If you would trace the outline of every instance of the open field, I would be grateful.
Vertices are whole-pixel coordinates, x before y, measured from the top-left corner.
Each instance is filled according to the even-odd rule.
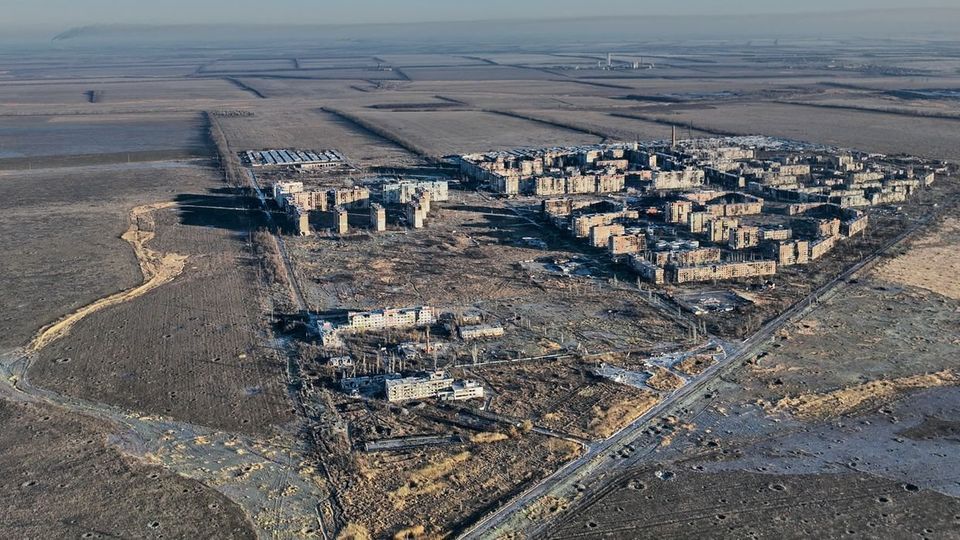
[[[755,394],[775,402],[782,398],[828,391],[869,381],[901,378],[938,372],[952,366],[946,359],[956,346],[956,301],[918,289],[893,285],[877,280],[865,280],[839,296],[828,300],[821,311],[799,322],[796,327],[787,328],[777,339],[770,354],[761,359],[754,371],[751,385]],[[923,316],[905,316],[907,308]],[[899,306],[894,310],[887,310],[892,305]]]
[[[0,207],[4,211],[0,223],[0,244],[7,253],[17,253],[18,257],[4,257],[0,263],[3,275],[8,276],[9,287],[0,298],[3,314],[0,320],[2,347],[26,345],[39,328],[80,307],[100,298],[138,284],[141,279],[140,271],[129,244],[119,237],[129,226],[129,210],[135,206],[173,198],[172,191],[202,193],[210,184],[210,174],[202,168],[186,164],[163,164],[162,163],[74,168],[67,174],[60,170],[44,170],[0,173]]]
[[[690,470],[683,462],[670,479],[657,478],[655,468],[636,472],[579,514],[551,531],[547,537],[553,539],[602,537],[620,539],[635,538],[639,535],[674,536],[695,535],[702,538],[755,537],[864,536],[951,535],[957,532],[956,513],[960,505],[955,499],[936,493],[906,491],[901,484],[863,474],[851,473],[839,475],[768,475],[757,473],[704,473]]]
[[[462,81],[466,80],[503,81],[552,80],[558,77],[554,74],[536,69],[530,69],[510,66],[496,65],[480,65],[476,66],[438,67],[416,67],[404,68],[402,72],[414,81]]]
[[[598,143],[599,137],[529,121],[489,113],[468,111],[418,112],[406,112],[388,113],[362,111],[355,114],[402,139],[407,140],[435,156],[525,147],[557,146]]]
[[[910,250],[901,256],[891,260],[878,269],[878,277],[903,285],[919,287],[955,300],[960,300],[960,282],[956,278],[960,273],[960,264],[955,256],[956,247],[960,239],[960,222],[955,218],[950,218],[937,230],[915,242]]]
[[[565,361],[558,361],[547,364],[537,363],[516,366],[496,365],[471,370],[489,386],[494,397],[491,402],[491,410],[509,417],[531,419],[538,425],[587,440],[600,439],[607,437],[630,422],[658,401],[656,394],[628,386],[598,379],[587,372],[589,366]]]
[[[232,146],[238,149],[290,148],[303,148],[315,150],[338,149],[352,164],[363,167],[384,166],[401,167],[422,164],[421,160],[410,152],[331,113],[316,109],[298,110],[264,111],[251,118],[221,118],[220,122]]]
[[[365,80],[320,80],[308,78],[280,77],[258,77],[251,75],[239,75],[232,78],[255,90],[266,99],[272,99],[291,98],[296,100],[303,99],[332,99],[339,98],[356,99],[368,90],[376,89],[376,85],[370,83]],[[316,103],[304,106],[315,107]]]
[[[124,162],[130,160],[142,161],[151,158],[170,159],[205,156],[209,154],[205,136],[205,126],[200,115],[182,115],[154,116],[107,115],[99,116],[66,116],[6,118],[0,128],[0,168],[26,168],[24,161],[34,168],[41,168],[50,157],[102,155],[102,162]]]
[[[960,155],[957,150],[960,145],[960,121],[929,118],[914,118],[882,113],[822,109],[790,105],[762,103],[758,104],[730,104],[692,111],[678,111],[670,114],[658,113],[655,117],[706,129],[728,131],[744,134],[764,134],[891,154],[901,153],[941,159],[959,159]]]
[[[357,456],[357,468],[351,475],[351,488],[341,494],[344,501],[349,503],[349,522],[360,524],[376,538],[389,537],[403,530],[420,526],[433,535],[447,534],[466,526],[478,510],[463,512],[467,509],[483,509],[542,477],[579,452],[579,446],[573,443],[532,434],[519,436],[479,438],[468,448],[427,449],[400,454],[380,453]]]
[[[557,123],[575,128],[603,134],[614,140],[624,141],[639,140],[668,140],[672,134],[669,126],[639,119],[611,115],[603,112],[571,110],[569,111],[515,111],[520,114]],[[710,137],[709,133],[697,130],[680,129],[679,136],[686,138]],[[628,111],[621,114],[630,114]]]
[[[180,196],[177,205],[152,212],[156,238],[147,245],[160,254],[177,253],[185,258],[185,270],[171,281],[123,303],[96,312],[75,323],[69,334],[43,346],[30,373],[36,384],[67,394],[119,405],[132,409],[232,431],[269,432],[269,426],[284,423],[290,419],[285,388],[281,380],[285,365],[268,345],[268,324],[260,315],[257,289],[259,264],[252,259],[245,237],[255,226],[241,199],[227,195]]]
[[[0,102],[5,110],[13,111],[18,107],[34,105],[91,105],[110,106],[121,103],[153,106],[157,104],[203,101],[213,106],[218,101],[250,99],[250,95],[229,82],[221,79],[194,79],[188,80],[172,78],[157,80],[122,80],[52,81],[10,82],[0,84]],[[99,107],[84,107],[90,112],[96,112]]]
[[[26,373],[10,372],[3,389],[30,386],[45,404],[0,400],[0,460],[4,537],[112,536],[135,537],[345,537],[347,532],[402,538],[456,534],[610,436],[668,396],[680,379],[644,360],[702,344],[681,321],[689,317],[638,289],[634,272],[540,221],[533,197],[494,198],[452,182],[450,202],[435,202],[422,230],[406,229],[392,207],[385,233],[368,234],[366,211],[351,212],[351,234],[336,238],[314,214],[315,237],[274,239],[250,194],[226,188],[214,167],[202,111],[214,111],[231,149],[339,149],[354,170],[289,176],[328,187],[391,172],[458,179],[433,158],[462,152],[668,138],[674,122],[682,139],[717,132],[773,135],[884,152],[960,160],[960,120],[926,117],[960,115],[956,98],[908,99],[896,90],[951,89],[959,84],[960,52],[951,42],[826,40],[582,43],[575,34],[556,45],[520,46],[492,40],[477,53],[466,43],[394,45],[377,37],[354,42],[318,33],[308,45],[264,42],[248,49],[153,47],[97,51],[89,42],[45,44],[34,56],[0,48],[0,247],[0,360],[15,357],[51,322],[67,320],[39,342]],[[738,536],[954,536],[958,535],[957,365],[956,219],[956,214],[900,247],[872,271],[852,278],[764,348],[653,418],[599,476],[571,489],[570,498],[546,498],[523,510],[531,521],[550,527],[534,537]],[[407,371],[438,367],[485,385],[485,401],[392,403],[346,395],[305,323],[330,314],[416,304],[453,312],[480,311],[482,322],[503,324],[504,338],[467,342],[443,328],[348,335],[346,348],[363,372],[407,342],[427,349],[404,360]],[[957,185],[938,182],[902,207],[878,209],[867,232],[809,266],[788,268],[771,280],[776,288],[734,287],[754,304],[706,317],[708,331],[733,343],[957,193]],[[598,363],[656,372],[660,394],[591,375]],[[286,256],[312,313],[301,311],[284,280]],[[673,367],[686,374],[711,374],[712,358]],[[610,47],[618,67],[637,60],[644,69],[598,70]],[[437,437],[434,446],[405,446],[407,437]],[[366,450],[367,443],[398,446],[392,450]],[[698,285],[665,289],[688,294]]]
[[[0,502],[4,506],[3,534],[10,537],[63,537],[98,538],[102,535],[150,538],[169,537],[196,537],[255,538],[254,532],[238,506],[226,497],[195,481],[187,479],[158,467],[141,464],[124,457],[107,443],[110,426],[48,406],[0,401],[0,419],[5,427],[0,435],[0,464],[4,472],[0,485]]]

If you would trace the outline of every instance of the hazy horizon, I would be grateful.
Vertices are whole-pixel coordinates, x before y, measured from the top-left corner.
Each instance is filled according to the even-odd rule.
[[[265,25],[346,25],[481,21],[486,20],[534,20],[614,16],[765,15],[908,9],[901,0],[810,0],[799,6],[793,2],[774,2],[759,0],[745,0],[734,5],[719,5],[711,0],[689,0],[669,5],[653,1],[598,0],[588,3],[577,0],[527,0],[521,4],[507,0],[486,0],[482,2],[455,3],[432,0],[406,0],[401,3],[387,0],[362,0],[325,2],[321,7],[307,0],[278,0],[267,4],[262,2],[217,0],[200,1],[172,0],[135,5],[117,0],[50,0],[42,3],[26,0],[11,0],[5,8],[0,27],[22,33],[65,31],[69,28],[96,25],[177,25],[242,24]],[[913,0],[908,8],[955,8],[957,4],[941,0]]]

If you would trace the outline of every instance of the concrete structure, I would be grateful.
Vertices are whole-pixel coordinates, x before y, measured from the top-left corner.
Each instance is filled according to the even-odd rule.
[[[809,262],[809,243],[804,240],[797,240],[795,241],[788,241],[774,242],[770,244],[769,251],[777,262],[779,266],[789,266],[799,264],[805,264]]]
[[[739,226],[739,219],[735,218],[715,218],[707,222],[706,232],[710,241],[716,243],[727,243],[730,235],[730,230]]]
[[[433,399],[439,399],[443,401],[455,401],[482,398],[484,394],[484,389],[478,382],[466,380],[456,380],[448,376],[442,371],[434,371],[421,376],[385,379],[384,386],[387,400],[391,402],[400,402],[412,400]]]
[[[345,235],[349,233],[349,215],[346,209],[340,206],[334,208],[332,213],[334,221],[334,231],[339,235]]]
[[[413,199],[421,208],[425,215],[429,214],[431,210],[431,196],[429,191],[423,190],[418,190]]]
[[[656,190],[675,190],[694,189],[703,186],[705,179],[705,174],[703,170],[690,168],[676,171],[655,171],[652,176],[651,189]]]
[[[299,207],[294,207],[293,215],[295,220],[297,231],[300,236],[310,236],[312,233],[309,222],[309,214]]]
[[[774,275],[777,269],[777,263],[773,261],[765,261],[737,262],[720,263],[710,265],[683,267],[672,267],[667,269],[672,281],[679,284],[691,282],[696,282],[747,278]]]
[[[650,255],[650,261],[660,266],[665,266],[669,264],[684,266],[719,262],[721,257],[721,250],[717,248],[695,248],[688,249],[654,252]]]
[[[643,235],[635,234],[620,234],[610,236],[608,240],[608,250],[612,256],[637,253],[646,249],[646,240]]]
[[[666,206],[666,221],[670,223],[679,223],[683,224],[688,222],[688,217],[693,209],[693,202],[688,200],[669,201]]]
[[[624,212],[607,212],[603,213],[589,214],[575,217],[571,224],[571,229],[574,235],[579,238],[588,238],[593,227],[603,225],[607,225],[611,224],[615,221],[624,217]]]
[[[598,248],[603,248],[607,247],[611,236],[624,234],[625,230],[624,226],[619,224],[612,224],[608,225],[601,225],[595,226],[590,229],[589,239],[591,246]]]
[[[729,233],[728,242],[729,248],[737,250],[750,248],[759,245],[761,238],[761,232],[758,227],[750,226],[741,226],[730,229]]]
[[[425,212],[418,202],[412,201],[405,205],[405,215],[408,226],[415,229],[419,229],[424,227],[425,217],[426,212]]]
[[[823,219],[815,218],[802,218],[791,221],[791,227],[797,233],[806,236],[815,238],[830,237],[840,235],[840,220],[836,218]]]
[[[255,168],[264,167],[281,167],[306,170],[327,168],[345,165],[345,158],[337,150],[313,151],[305,151],[289,149],[275,150],[250,151],[242,152],[240,155],[246,163]]]
[[[323,191],[301,191],[303,192],[294,193],[287,197],[287,201],[306,210],[311,211],[326,211],[328,207],[327,204],[327,194]]]
[[[324,320],[318,320],[316,324],[321,344],[325,348],[332,348],[334,349],[341,348],[344,344],[340,336],[337,328],[332,322]]]
[[[664,268],[655,264],[636,254],[629,257],[631,268],[636,271],[640,278],[647,282],[655,284],[663,284],[665,281],[665,273]]]
[[[757,137],[732,137],[706,140],[596,145],[570,148],[519,149],[460,157],[461,172],[501,193],[548,196],[569,195],[542,201],[544,220],[595,247],[605,247],[617,261],[628,261],[641,278],[654,283],[699,281],[768,276],[780,266],[803,264],[826,254],[838,241],[863,232],[868,225],[867,215],[854,207],[899,203],[924,185],[957,170],[957,166],[900,156],[847,154],[794,141]],[[590,199],[581,195],[626,191],[624,194]],[[705,180],[721,189],[705,189]],[[754,260],[762,252],[771,260]],[[702,241],[709,241],[713,247],[700,248]]]
[[[386,210],[382,205],[375,203],[370,205],[370,229],[376,232],[383,232],[386,228]]]
[[[363,312],[349,312],[347,316],[347,323],[343,328],[359,331],[376,330],[391,328],[406,328],[426,326],[432,325],[435,321],[435,312],[433,308],[428,306],[419,306],[421,307],[392,308]]]
[[[491,185],[492,190],[496,192],[508,195],[517,195],[520,191],[520,184],[519,177],[515,176],[498,176],[492,180]]]
[[[760,239],[763,241],[780,241],[792,238],[792,230],[787,228],[778,228],[774,229],[760,229]]]
[[[504,335],[504,328],[498,324],[485,325],[481,324],[471,325],[461,326],[457,329],[461,339],[465,341],[495,337],[500,337]]]
[[[387,381],[400,379],[401,375],[394,373],[388,374],[380,374],[368,376],[344,378],[340,380],[339,385],[342,391],[353,394],[374,394],[382,392]]]
[[[687,220],[687,224],[689,232],[694,233],[702,233],[706,231],[708,222],[714,219],[715,217],[710,211],[698,211],[689,213]]]
[[[809,243],[809,260],[816,260],[823,256],[833,249],[837,244],[840,238],[839,236],[830,236],[828,237],[820,238]]]
[[[440,202],[449,200],[449,187],[447,181],[428,181],[405,180],[397,182],[387,183],[382,185],[383,199],[384,203],[389,204],[404,204],[413,200],[415,194],[419,191],[425,191],[429,193],[432,201]]]
[[[841,222],[840,233],[847,238],[851,237],[863,232],[867,228],[869,221],[867,214],[858,213],[851,216],[847,219]]]
[[[330,207],[341,206],[348,208],[365,208],[369,205],[370,193],[368,189],[363,187],[353,187],[351,188],[342,188],[332,189],[328,191],[328,203]]]

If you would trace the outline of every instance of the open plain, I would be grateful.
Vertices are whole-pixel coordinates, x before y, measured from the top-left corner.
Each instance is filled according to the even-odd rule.
[[[651,287],[627,267],[550,224],[541,214],[541,197],[494,194],[469,180],[448,157],[482,152],[741,135],[766,135],[872,153],[920,156],[947,170],[960,158],[960,102],[955,95],[960,49],[953,40],[789,39],[742,42],[555,43],[530,47],[451,42],[445,47],[322,38],[235,49],[219,46],[101,49],[86,30],[64,41],[0,53],[0,421],[1,533],[3,537],[486,538],[917,536],[943,539],[960,535],[958,393],[957,179],[945,173],[908,200],[869,208],[870,229],[809,265],[788,267],[769,278]],[[399,179],[448,182],[449,197],[431,202],[422,228],[397,204],[385,210],[383,231],[372,230],[370,207],[340,202],[308,216],[309,235],[290,235],[289,213],[271,193],[274,181],[303,181],[310,190],[368,189],[369,200]],[[347,379],[439,370],[482,386],[482,399],[386,401],[345,385]],[[404,306],[432,306],[455,317],[419,327],[343,334],[342,355],[326,352],[317,321]],[[336,168],[277,172],[240,162],[244,152],[272,149],[340,152],[344,160]],[[681,301],[722,288],[743,303],[734,309],[694,316]],[[499,337],[470,340],[464,326]],[[332,218],[342,204],[345,231]]]

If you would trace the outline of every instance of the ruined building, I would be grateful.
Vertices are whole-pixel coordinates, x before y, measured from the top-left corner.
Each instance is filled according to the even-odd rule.
[[[386,213],[385,209],[381,204],[373,203],[370,207],[370,229],[376,232],[381,232],[386,230]]]
[[[484,389],[478,382],[467,380],[455,380],[442,371],[428,372],[422,376],[386,379],[384,383],[387,401],[394,402],[428,399],[438,399],[442,401],[455,401],[482,398],[484,394]]]
[[[334,231],[339,235],[346,235],[349,231],[349,215],[346,209],[342,206],[338,206],[333,209],[334,227]]]
[[[423,228],[425,219],[425,215],[426,213],[421,205],[415,201],[410,201],[405,206],[405,216],[408,226],[415,229]]]

